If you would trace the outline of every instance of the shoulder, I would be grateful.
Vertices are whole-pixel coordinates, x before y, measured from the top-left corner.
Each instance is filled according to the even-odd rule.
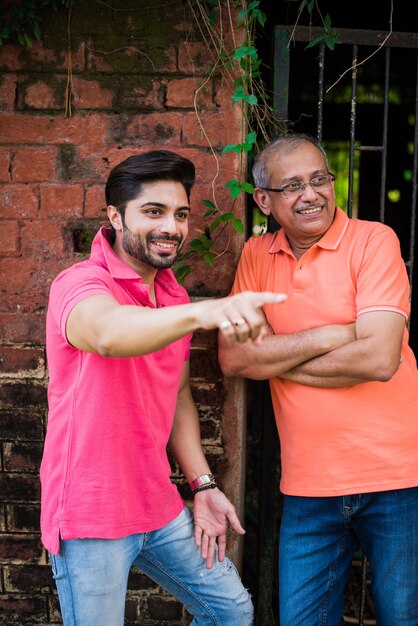
[[[258,254],[263,252],[263,251],[267,253],[272,245],[276,238],[278,233],[266,233],[262,235],[258,236],[253,236],[248,239],[244,245],[243,252],[245,251],[251,254],[256,253]]]
[[[73,265],[65,269],[58,274],[52,282],[51,287],[51,295],[58,292],[69,289],[76,286],[87,285],[95,283],[110,285],[112,278],[108,270],[103,267],[93,264],[87,260]]]

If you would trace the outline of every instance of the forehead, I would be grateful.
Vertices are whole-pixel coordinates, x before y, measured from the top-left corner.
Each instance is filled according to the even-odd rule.
[[[303,177],[322,170],[326,171],[326,165],[324,157],[320,150],[315,146],[309,142],[305,142],[292,149],[276,155],[272,158],[269,172],[272,179],[279,179],[295,177]]]
[[[161,180],[142,183],[139,193],[129,202],[137,204],[151,203],[153,202],[170,206],[188,206],[188,200],[186,191],[184,187],[180,182],[167,180]]]

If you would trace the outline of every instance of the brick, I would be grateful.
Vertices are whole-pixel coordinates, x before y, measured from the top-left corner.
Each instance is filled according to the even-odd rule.
[[[11,476],[4,474],[0,474],[0,502],[38,502],[40,498],[40,486],[38,477],[31,475],[15,475]],[[0,540],[3,538],[0,534]]]
[[[167,87],[166,106],[173,108],[194,108],[195,104],[200,109],[201,107],[206,108],[213,107],[212,96],[212,84],[210,80],[203,86],[203,79],[189,78],[173,79],[168,83]]]
[[[162,113],[154,113],[132,116],[120,116],[112,121],[110,130],[113,141],[117,143],[126,143],[131,142],[138,149],[151,144],[162,145],[180,143],[180,139],[183,117],[181,113],[173,112]]]
[[[57,157],[57,151],[56,147],[50,146],[28,147],[17,148],[14,155],[12,169],[12,180],[17,183],[28,182],[49,181],[55,179],[55,165]]]
[[[67,53],[66,46],[60,46],[48,47],[48,38],[44,31],[41,41],[33,41],[30,50],[20,45],[6,44],[0,48],[0,69],[11,71],[24,70],[30,67],[31,71],[37,70],[42,71],[67,70]],[[84,43],[80,43],[78,47],[72,50],[72,69],[74,72],[84,70]]]
[[[4,533],[6,530],[6,508],[4,504],[0,506],[0,533]],[[0,575],[0,594],[2,590],[1,574]]]
[[[125,111],[131,109],[147,111],[164,110],[165,106],[165,91],[166,79],[145,77],[141,77],[140,81],[136,76],[133,81],[130,77],[123,77],[119,84],[118,105],[120,109]]]
[[[0,429],[2,440],[43,441],[43,415],[42,408],[46,409],[46,402],[41,404],[39,412],[24,411],[17,409],[8,411],[4,410],[0,411]]]
[[[29,443],[13,443],[11,442],[3,444],[3,456],[4,468],[6,472],[17,473],[38,473],[42,455],[43,446],[41,443],[37,444],[33,442]]]
[[[40,188],[41,203],[39,215],[41,219],[50,219],[66,217],[69,218],[80,218],[83,214],[84,195],[83,188],[80,184],[62,185],[42,185]]]
[[[20,85],[18,91],[17,110],[46,110],[63,109],[65,106],[66,77],[52,77],[48,82],[44,80],[39,80],[34,83]]]
[[[156,596],[158,597],[148,597],[148,602],[147,600],[149,614],[151,618],[158,619],[160,623],[164,620],[170,621],[181,620],[183,608],[181,603],[177,600],[173,598],[165,598]]]
[[[29,222],[23,225],[21,231],[21,247],[23,256],[30,258],[43,258],[44,261],[52,257],[63,257],[68,249],[63,236],[63,228],[61,223],[57,223],[45,221],[38,221],[36,222]]]
[[[24,370],[27,372],[39,371],[39,369],[43,369],[45,365],[45,355],[44,348],[24,347],[9,346],[5,345],[0,345],[0,374],[4,372],[18,372]]]
[[[134,567],[130,571],[128,581],[128,589],[136,591],[143,590],[152,590],[157,591],[159,587],[157,583],[141,572]]]
[[[101,170],[103,167],[103,147],[98,147],[94,151],[91,146],[87,144],[84,147],[67,144],[59,147],[57,162],[57,180],[63,182],[96,182],[101,176]]]
[[[39,195],[38,188],[26,185],[14,184],[0,185],[0,210],[2,218],[31,219],[35,217],[39,206]]]
[[[191,359],[191,377],[204,380],[207,383],[213,383],[223,378],[217,356],[217,348],[206,346],[200,348],[196,346],[192,347],[193,359]]]
[[[104,87],[98,80],[88,80],[77,77],[73,77],[73,103],[74,109],[111,109],[113,104],[114,94],[112,89]]]
[[[10,259],[6,258],[4,259],[0,259],[0,288],[9,293],[19,291],[23,289],[31,279],[36,263],[34,259],[26,259],[18,258]]]
[[[188,41],[183,43],[179,46],[179,58],[178,62],[180,71],[186,73],[193,74],[198,73],[203,74],[212,66],[216,57],[210,50],[205,42],[192,42]]]
[[[2,401],[4,407],[10,406],[14,407],[18,406],[21,410],[25,407],[34,406],[36,407],[45,406],[47,401],[47,393],[45,387],[40,384],[29,382],[22,382],[3,383],[0,386],[0,401]]]
[[[154,74],[166,72],[173,72],[177,70],[176,57],[176,48],[169,44],[163,47],[151,45],[153,44],[139,37],[130,37],[128,41],[124,38],[119,46],[115,47],[113,53],[109,54],[112,50],[107,39],[103,39],[103,35],[95,37],[95,49],[89,49],[87,52],[87,69],[96,72],[132,74]],[[143,51],[146,46],[146,53]]]
[[[55,588],[55,584],[53,579],[51,567],[48,565],[25,565],[21,566],[9,566],[4,568],[5,591],[9,593],[14,592],[27,594],[31,592],[44,592]]]
[[[5,221],[0,222],[1,226],[0,233],[0,256],[17,256],[19,253],[19,227],[17,221]]]
[[[8,313],[4,312],[0,313],[0,341],[7,343],[13,343],[32,342],[39,345],[45,342],[45,314],[38,311],[32,314],[24,314],[20,312],[16,312]]]
[[[7,528],[9,532],[40,532],[40,505],[26,504],[9,504],[5,506],[6,510]]]
[[[94,185],[90,186],[86,189],[85,200],[85,218],[99,218],[107,221],[105,191],[104,184],[100,185]]]
[[[183,139],[187,145],[208,146],[208,139],[213,149],[219,150],[232,143],[238,143],[237,138],[239,131],[239,127],[235,125],[233,117],[222,115],[218,112],[213,112],[203,110],[199,112],[200,124],[196,115],[192,114],[185,116],[183,126]],[[203,133],[202,126],[203,126],[205,133]]]
[[[0,68],[4,71],[11,71],[20,70],[24,67],[24,63],[23,59],[24,55],[23,47],[21,46],[7,44],[0,47]]]
[[[13,74],[3,74],[0,78],[0,111],[13,111],[16,96],[17,80],[17,76]]]
[[[0,615],[2,616],[3,624],[9,626],[13,624],[20,626],[24,624],[32,624],[36,623],[40,626],[39,621],[44,620],[45,624],[49,623],[46,607],[46,597],[40,596],[25,596],[3,595],[0,595]],[[29,623],[27,620],[31,620]]]
[[[105,141],[109,118],[101,114],[93,114],[85,115],[79,114],[66,118],[61,115],[30,115],[22,113],[13,114],[3,113],[0,128],[0,143],[15,144],[64,144],[68,143],[81,144],[102,145]]]
[[[9,172],[11,161],[11,156],[9,148],[0,148],[0,183],[10,183],[10,170]],[[0,214],[3,215],[2,208],[0,203]],[[1,199],[0,202],[1,204]]]

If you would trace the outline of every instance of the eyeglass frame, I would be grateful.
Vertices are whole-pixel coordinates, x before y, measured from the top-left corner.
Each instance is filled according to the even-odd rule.
[[[305,183],[296,183],[297,182],[288,183],[279,188],[275,188],[259,187],[265,191],[269,191],[281,193],[288,191],[286,188],[290,185],[296,184],[300,184],[300,188],[295,191],[295,195],[293,196],[292,191],[290,197],[297,197],[298,197],[304,193],[306,186],[310,185],[313,189],[317,189],[313,184],[312,186],[312,181],[316,178],[328,178],[328,183],[335,182],[335,176],[332,172],[328,172],[328,174],[324,175],[319,175],[312,178],[309,182]],[[296,194],[298,191],[300,192],[298,196]],[[322,185],[318,186],[321,187]]]

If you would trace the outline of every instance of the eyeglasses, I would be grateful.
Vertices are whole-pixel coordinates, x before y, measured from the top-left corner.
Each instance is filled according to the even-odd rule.
[[[283,193],[283,197],[288,199],[291,198],[297,198],[303,193],[307,185],[309,185],[314,189],[320,190],[321,189],[326,189],[330,187],[332,182],[335,180],[335,176],[331,173],[328,174],[316,176],[306,183],[300,182],[291,182],[286,184],[279,188],[269,188],[263,187],[264,190],[269,191]]]

